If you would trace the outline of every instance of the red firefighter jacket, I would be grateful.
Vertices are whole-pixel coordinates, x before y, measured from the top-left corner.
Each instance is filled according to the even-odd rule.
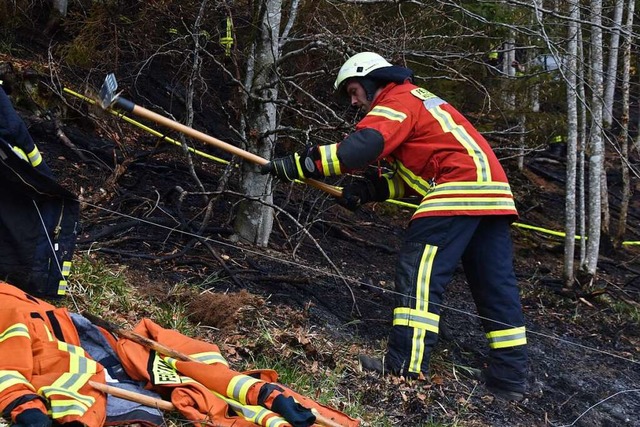
[[[0,358],[0,412],[2,416],[15,422],[15,417],[26,409],[37,408],[58,423],[79,422],[88,427],[102,427],[105,421],[106,397],[88,384],[89,380],[105,382],[103,367],[90,358],[79,345],[79,337],[67,310],[55,307],[31,296],[15,287],[0,281],[0,298],[3,303],[0,313],[0,355],[11,355]]]
[[[377,160],[387,160],[395,170],[395,179],[389,183],[391,196],[401,196],[406,192],[415,192],[423,197],[413,217],[463,215],[510,215],[516,219],[517,215],[512,193],[505,173],[497,158],[486,140],[463,115],[445,101],[432,93],[407,82],[403,84],[389,83],[375,98],[368,113],[356,126],[356,131],[367,128],[376,130],[383,136],[384,146]],[[348,137],[342,143],[320,147],[322,170],[325,175],[336,174],[329,171],[342,171],[346,169],[339,161],[341,144],[350,144]]]

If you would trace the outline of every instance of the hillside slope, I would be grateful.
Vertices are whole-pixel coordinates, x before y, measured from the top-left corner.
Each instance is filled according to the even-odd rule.
[[[201,230],[200,223],[205,205],[180,149],[66,94],[65,101],[52,101],[67,112],[58,118],[40,110],[19,108],[44,156],[62,184],[77,195],[83,203],[77,257],[90,256],[117,268],[124,267],[139,295],[152,303],[181,298],[173,292],[177,283],[187,283],[202,293],[188,302],[193,323],[217,328],[215,338],[232,362],[247,364],[261,354],[281,354],[300,369],[317,375],[337,371],[343,380],[335,386],[336,401],[357,401],[363,408],[365,425],[375,425],[380,413],[399,426],[420,426],[435,422],[451,425],[528,426],[532,425],[640,426],[640,371],[637,360],[640,338],[638,315],[640,280],[640,253],[632,247],[601,260],[599,277],[587,290],[566,290],[561,287],[562,240],[514,226],[517,275],[521,285],[531,353],[527,400],[518,404],[505,404],[491,398],[470,372],[482,367],[488,349],[460,270],[447,292],[443,317],[443,337],[436,350],[429,381],[407,381],[362,373],[357,364],[357,353],[382,354],[393,307],[393,281],[395,257],[410,210],[385,203],[371,205],[355,213],[348,212],[317,191],[300,185],[278,185],[275,200],[280,209],[269,249],[258,249],[232,241],[230,225],[237,194],[213,194],[211,221]],[[514,186],[522,223],[560,230],[561,226],[563,183],[550,178],[551,172],[562,175],[562,163],[546,162],[547,177],[534,167],[520,172],[509,162],[504,162]],[[205,189],[215,191],[225,167],[204,157],[194,156],[194,168]],[[15,63],[17,69],[38,57],[11,58],[3,55],[2,61]],[[223,298],[246,290],[249,296],[231,303]],[[132,321],[147,313],[119,313]],[[273,339],[266,343],[259,336],[266,331]],[[68,81],[69,88],[81,87],[81,82]],[[194,144],[195,148],[214,154],[209,148]],[[207,295],[218,294],[215,304]]]

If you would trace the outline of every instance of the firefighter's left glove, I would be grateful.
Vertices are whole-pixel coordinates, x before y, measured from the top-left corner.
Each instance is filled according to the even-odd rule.
[[[295,153],[284,157],[276,158],[263,165],[261,169],[261,174],[270,174],[284,181],[293,181],[297,179],[313,178],[321,176],[310,153],[311,149],[304,153],[302,154]]]
[[[40,410],[35,408],[31,408],[25,410],[16,416],[15,422],[11,427],[51,427],[52,423],[51,418]]]
[[[356,210],[362,205],[370,202],[381,201],[385,201],[389,196],[389,192],[386,180],[382,177],[369,176],[364,179],[357,180],[352,183],[345,186],[342,191],[342,197],[337,199],[338,204],[352,211]]]

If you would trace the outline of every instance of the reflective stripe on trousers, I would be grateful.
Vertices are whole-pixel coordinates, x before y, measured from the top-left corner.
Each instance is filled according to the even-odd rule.
[[[490,346],[490,368],[495,367],[493,375],[507,382],[523,382],[526,370],[526,338],[518,288],[513,268],[512,245],[508,218],[498,216],[454,216],[450,217],[426,217],[413,220],[407,230],[405,240],[398,259],[396,277],[396,306],[392,330],[389,339],[387,358],[388,368],[407,373],[427,373],[430,354],[438,338],[438,326],[442,304],[442,296],[455,271],[459,261],[461,261]],[[451,306],[460,305],[452,301]]]

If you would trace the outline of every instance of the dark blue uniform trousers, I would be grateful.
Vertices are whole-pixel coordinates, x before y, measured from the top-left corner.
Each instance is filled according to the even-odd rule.
[[[507,390],[524,392],[527,366],[526,337],[518,286],[513,268],[513,248],[510,232],[510,218],[505,216],[454,216],[450,217],[428,217],[415,219],[409,225],[398,260],[395,285],[397,293],[392,330],[389,339],[385,365],[389,371],[415,377],[420,373],[427,374],[430,354],[438,338],[438,327],[444,291],[451,279],[457,265],[461,261],[489,344],[490,356],[485,376],[488,383]]]

